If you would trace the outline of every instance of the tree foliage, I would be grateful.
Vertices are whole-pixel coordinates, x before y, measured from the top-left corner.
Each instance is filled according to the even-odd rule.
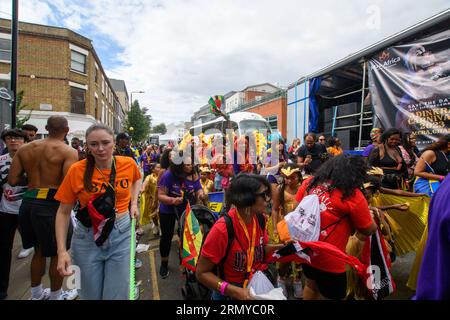
[[[152,128],[152,133],[166,134],[167,133],[167,129],[165,124],[163,123],[161,123],[157,125]]]
[[[31,116],[32,110],[30,110],[28,114],[23,116],[21,114],[19,117],[19,112],[24,109],[28,107],[28,105],[26,104],[22,104],[22,103],[24,92],[22,89],[21,91],[17,93],[16,100],[16,128],[20,128],[29,120]]]
[[[151,116],[146,114],[148,110],[146,107],[141,108],[137,99],[132,104],[129,112],[127,112],[127,118],[125,122],[125,130],[129,133],[132,138],[134,142],[142,142],[147,139],[151,129],[151,123],[152,119]]]

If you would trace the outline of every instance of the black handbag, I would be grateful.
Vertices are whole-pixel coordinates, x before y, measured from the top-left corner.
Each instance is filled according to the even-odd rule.
[[[101,246],[108,237],[114,226],[116,213],[115,204],[115,191],[113,188],[115,182],[116,172],[115,161],[113,161],[109,182],[105,192],[89,202],[89,204],[83,208],[77,209],[76,217],[85,227],[90,228],[93,226],[92,219],[98,219],[99,217],[108,221],[103,225],[100,233],[95,240],[97,246]]]

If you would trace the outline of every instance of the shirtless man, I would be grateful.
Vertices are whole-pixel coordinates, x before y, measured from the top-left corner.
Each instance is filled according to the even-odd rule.
[[[61,291],[63,279],[57,270],[57,249],[55,231],[55,220],[59,202],[54,199],[54,195],[71,165],[78,160],[77,151],[64,143],[64,138],[69,130],[67,119],[61,116],[52,116],[47,121],[46,130],[50,133],[46,139],[34,141],[25,145],[18,151],[13,159],[8,178],[8,182],[11,186],[15,186],[25,179],[28,179],[28,189],[25,193],[19,212],[19,227],[21,231],[23,245],[25,249],[35,247],[35,252],[31,264],[31,300],[71,300],[76,298],[77,294],[76,290]],[[51,257],[51,262],[49,272],[51,290],[42,288],[41,279],[45,273],[46,257]]]

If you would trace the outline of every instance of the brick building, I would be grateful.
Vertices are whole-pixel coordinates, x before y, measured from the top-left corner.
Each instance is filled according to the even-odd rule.
[[[238,108],[233,111],[234,112],[241,111],[250,112],[258,114],[262,116],[268,121],[270,126],[273,131],[279,131],[283,137],[286,137],[287,131],[287,96],[285,90],[278,90],[276,92],[262,96],[260,99],[251,101],[248,103],[242,105]]]
[[[247,87],[241,91],[235,92],[227,98],[225,100],[225,112],[232,112],[244,104],[252,102],[252,101],[261,99],[265,95],[271,94],[280,90],[281,89],[269,83],[264,83],[260,84],[254,85]]]
[[[18,81],[17,88],[18,92],[25,91],[22,103],[29,106],[25,109],[32,110],[31,117],[28,122],[38,127],[38,134],[46,135],[45,124],[48,117],[56,114],[65,116],[69,121],[69,138],[76,136],[84,140],[84,131],[93,123],[100,122],[110,126],[116,133],[121,130],[120,125],[124,120],[125,111],[128,107],[121,104],[115,91],[103,68],[100,60],[90,40],[68,29],[20,22],[19,27],[18,68]],[[10,65],[5,44],[10,38],[10,20],[0,19],[0,82],[0,86],[4,86],[10,81]]]

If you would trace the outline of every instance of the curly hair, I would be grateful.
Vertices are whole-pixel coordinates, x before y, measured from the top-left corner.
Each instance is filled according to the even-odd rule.
[[[361,189],[366,177],[367,165],[363,157],[350,155],[339,155],[324,163],[317,172],[307,188],[307,192],[319,185],[330,183],[329,192],[335,189],[339,190],[343,193],[342,200],[343,200],[353,195],[356,189]]]

